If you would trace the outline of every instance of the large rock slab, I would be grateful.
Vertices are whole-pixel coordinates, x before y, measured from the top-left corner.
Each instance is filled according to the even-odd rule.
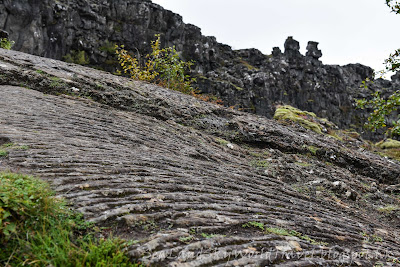
[[[388,186],[400,184],[400,164],[367,151],[359,141],[344,142],[297,127],[284,126],[266,118],[237,111],[201,101],[186,95],[153,85],[134,81],[89,68],[12,51],[0,50],[0,137],[16,145],[7,147],[8,156],[0,158],[0,168],[30,173],[49,181],[58,194],[66,199],[88,219],[115,232],[118,236],[139,241],[128,249],[131,256],[147,264],[162,266],[291,266],[325,265],[330,266],[348,265],[371,266],[379,259],[386,264],[400,257],[398,198],[385,190]],[[264,232],[258,227],[245,227],[256,223],[264,225]]]
[[[370,138],[381,138],[383,134],[364,132],[362,127],[367,117],[368,112],[354,109],[354,99],[367,97],[376,90],[382,90],[387,94],[400,89],[396,76],[392,81],[377,79],[369,85],[369,89],[360,88],[361,82],[367,78],[374,80],[374,72],[372,68],[359,64],[351,64],[344,66],[322,64],[320,60],[322,53],[317,46],[317,42],[308,42],[306,57],[300,54],[300,43],[290,36],[286,41],[284,54],[275,49],[272,55],[264,55],[258,49],[232,50],[229,46],[217,42],[216,38],[203,36],[200,29],[193,25],[184,23],[181,16],[163,8],[149,0],[108,0],[102,1],[54,0],[34,1],[16,0],[10,1],[0,0],[0,27],[10,33],[10,39],[15,41],[15,50],[55,59],[60,59],[79,51],[86,53],[91,65],[111,71],[115,70],[117,64],[112,52],[114,44],[124,44],[132,54],[144,56],[150,51],[150,41],[155,39],[154,34],[161,34],[162,45],[176,47],[183,59],[196,61],[193,73],[197,78],[199,90],[214,94],[223,100],[225,106],[234,106],[238,109],[272,118],[276,104],[289,104],[303,110],[311,111],[330,120],[344,129],[353,129]]]

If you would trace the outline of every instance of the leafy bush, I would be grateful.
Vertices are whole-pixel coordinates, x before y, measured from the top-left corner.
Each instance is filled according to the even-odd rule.
[[[20,266],[24,265],[45,266],[140,266],[130,262],[129,258],[122,252],[128,244],[118,239],[96,239],[93,234],[93,225],[84,221],[82,215],[73,212],[66,206],[65,202],[55,197],[48,184],[32,177],[11,173],[0,173],[0,266]]]
[[[368,121],[366,124],[366,128],[373,130],[384,128],[387,128],[386,133],[390,135],[400,135],[400,115],[398,116],[397,121],[392,121],[390,122],[388,118],[390,114],[399,110],[400,104],[400,90],[396,90],[392,95],[385,99],[386,98],[381,97],[380,92],[376,92],[372,94],[372,99],[368,100],[364,99],[360,99],[356,100],[356,107],[361,109],[370,108],[374,110],[369,114]],[[396,49],[385,61],[385,69],[380,72],[382,76],[391,71],[400,71],[400,49]],[[386,0],[386,4],[395,14],[400,14],[400,4],[398,0]],[[363,81],[361,87],[368,88],[367,82],[369,82],[368,78],[366,81]]]
[[[130,77],[136,80],[140,80],[158,84],[162,86],[188,94],[195,94],[195,90],[191,84],[197,80],[184,74],[193,64],[193,62],[185,62],[180,59],[178,54],[174,47],[160,48],[160,35],[156,35],[156,40],[151,42],[152,53],[146,55],[145,60],[143,65],[137,57],[132,57],[124,48],[124,46],[116,46],[116,52],[119,62],[122,67],[124,72],[130,75]]]
[[[0,48],[6,49],[9,50],[11,49],[15,42],[13,41],[11,41],[6,38],[1,38],[0,41]]]
[[[389,116],[394,112],[398,112],[400,105],[400,91],[398,90],[391,95],[387,98],[382,97],[379,91],[372,93],[372,99],[368,100],[364,99],[360,99],[356,100],[356,107],[362,109],[368,108],[372,108],[374,110],[369,114],[368,121],[365,125],[366,128],[375,131],[382,128],[387,129],[387,134],[392,135],[400,135],[400,115],[398,116],[398,120],[389,121]]]

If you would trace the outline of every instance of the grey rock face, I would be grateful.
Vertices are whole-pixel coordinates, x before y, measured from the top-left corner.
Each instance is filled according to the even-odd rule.
[[[9,35],[8,32],[1,30],[0,31],[0,38],[8,38]]]
[[[288,37],[284,44],[285,50],[285,55],[290,58],[293,57],[300,56],[300,51],[299,53],[300,46],[299,42],[295,40],[294,40],[292,36],[291,36],[289,37]]]
[[[112,229],[113,235],[134,241],[126,250],[133,258],[147,266],[201,267],[206,266],[354,266],[372,266],[378,260],[382,260],[382,251],[388,251],[387,257],[400,259],[400,219],[396,210],[388,210],[397,202],[400,179],[400,163],[360,148],[362,142],[353,138],[343,142],[299,127],[285,126],[267,118],[226,108],[151,84],[135,81],[98,70],[14,51],[0,49],[0,143],[12,143],[16,146],[2,147],[7,153],[7,157],[0,157],[0,171],[13,170],[34,175],[50,182],[58,195],[65,198],[88,220]],[[278,235],[247,224],[255,221],[266,227],[286,229],[292,236]],[[347,257],[364,253],[368,247],[368,253],[376,257]],[[257,78],[264,81],[269,78],[258,72]],[[22,144],[28,149],[19,149]]]
[[[320,49],[319,51],[317,47],[318,46],[318,42],[316,42],[310,41],[309,43],[308,41],[307,49],[306,47],[307,51],[306,56],[311,57],[315,59],[320,59],[318,58],[322,57],[322,53]]]
[[[368,97],[371,92],[385,88],[388,93],[400,88],[399,80],[396,75],[392,81],[378,80],[367,89],[360,88],[361,81],[367,77],[373,80],[373,69],[359,64],[350,64],[345,66],[323,65],[319,59],[322,55],[315,42],[308,43],[306,56],[301,55],[299,42],[290,37],[286,40],[284,53],[275,47],[270,57],[255,49],[233,50],[227,45],[218,43],[214,37],[203,36],[199,28],[193,25],[183,23],[182,17],[148,0],[92,0],[88,1],[74,0],[45,0],[41,2],[17,0],[12,1],[0,0],[0,28],[10,32],[10,38],[16,42],[12,49],[55,59],[61,59],[72,51],[85,51],[92,65],[110,71],[114,71],[117,62],[110,52],[115,44],[123,44],[133,53],[142,56],[149,52],[149,45],[155,34],[160,33],[163,46],[175,46],[184,60],[194,60],[196,63],[193,70],[193,75],[197,76],[198,87],[202,92],[214,94],[224,101],[224,105],[269,117],[273,115],[276,104],[289,104],[298,108],[314,112],[321,117],[325,117],[344,129],[351,128],[361,132],[367,111],[354,110],[354,98]],[[365,133],[363,137],[373,137]]]

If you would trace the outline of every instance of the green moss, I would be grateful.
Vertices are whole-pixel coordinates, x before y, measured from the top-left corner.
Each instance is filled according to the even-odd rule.
[[[263,231],[265,230],[264,224],[260,222],[251,221],[242,225],[243,228],[247,228],[251,227],[258,228]]]
[[[267,168],[271,165],[270,164],[268,161],[264,160],[252,160],[250,163],[252,167],[259,168]]]
[[[394,159],[400,161],[400,142],[396,140],[390,139],[386,139],[385,141],[381,141],[376,144],[376,146],[383,150],[377,152],[379,155],[389,157]]]
[[[178,239],[182,242],[188,242],[194,239],[195,238],[191,235],[185,237],[181,237]]]
[[[307,167],[311,166],[311,164],[303,162],[296,162],[296,164],[303,167]]]
[[[90,63],[89,57],[88,56],[85,51],[77,50],[79,51],[71,50],[71,53],[69,53],[63,57],[63,60],[68,63],[72,63],[82,65],[86,65]]]
[[[280,235],[289,236],[290,234],[288,230],[282,228],[268,227],[267,226],[266,231],[267,233],[271,233],[273,234]]]
[[[378,208],[377,210],[380,212],[387,214],[389,214],[395,211],[398,211],[400,208],[399,206],[395,205],[386,205],[388,206]]]
[[[241,63],[246,67],[247,67],[248,70],[257,70],[257,68],[253,66],[246,61],[242,59],[241,58],[240,63]]]
[[[299,124],[304,127],[320,134],[322,134],[322,127],[316,122],[312,121],[313,118],[316,118],[316,116],[313,112],[302,111],[298,109],[288,105],[284,105],[286,106],[279,106],[276,110],[274,115],[274,119],[279,120],[289,120]]]
[[[312,146],[305,146],[306,145],[302,146],[305,148],[310,152],[312,153],[310,154],[316,155],[318,150],[318,147]]]
[[[115,32],[122,32],[122,23],[118,21],[118,22],[114,27]]]
[[[365,242],[372,243],[379,242],[383,242],[384,240],[383,238],[377,235],[370,235],[365,232],[361,232],[360,234],[363,238]]]
[[[208,239],[216,237],[223,237],[224,235],[213,234],[201,233],[201,236],[204,238]]]
[[[264,233],[269,234],[273,234],[285,236],[295,236],[310,243],[314,245],[326,245],[329,243],[314,240],[308,236],[294,230],[290,230],[282,228],[271,227],[267,227],[264,223],[252,221],[242,225],[242,227],[246,228],[251,227],[257,228],[263,231]]]
[[[0,149],[0,157],[5,157],[9,154],[8,153],[6,150]]]
[[[99,49],[99,50],[110,54],[114,54],[115,53],[115,49],[116,43],[112,42],[109,42],[107,39],[104,44]]]
[[[5,148],[15,146],[15,144],[13,143],[8,143],[4,144],[0,147],[4,147]]]
[[[221,138],[216,138],[215,141],[221,145],[222,145],[226,146],[229,142]]]
[[[329,132],[328,130],[328,135],[336,139],[336,140],[343,141],[343,139],[340,132],[341,131],[331,130]]]
[[[400,148],[400,141],[395,140],[391,139],[386,139],[384,142],[383,140],[377,143],[376,146],[381,147],[379,148],[385,149]]]
[[[236,84],[230,83],[230,85],[236,89],[238,91],[240,91],[245,90],[243,88],[235,85]]]
[[[266,228],[266,233],[270,233],[279,235],[288,236],[295,236],[310,243],[314,245],[319,245],[323,246],[328,245],[328,243],[314,240],[308,236],[294,230],[289,230],[282,228]]]

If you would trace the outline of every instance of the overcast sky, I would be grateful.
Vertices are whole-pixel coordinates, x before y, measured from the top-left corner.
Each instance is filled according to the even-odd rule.
[[[269,55],[273,47],[278,46],[284,51],[284,42],[288,36],[293,36],[295,40],[300,41],[300,51],[304,54],[308,41],[317,41],[323,54],[321,61],[325,64],[336,64],[343,65],[351,63],[361,63],[377,70],[383,69],[383,60],[396,49],[400,48],[400,36],[399,32],[400,16],[390,12],[389,8],[385,4],[385,0],[253,0],[153,0],[153,2],[181,15],[185,23],[191,23],[201,28],[203,35],[215,36],[218,42],[229,44],[233,49],[256,48]]]

